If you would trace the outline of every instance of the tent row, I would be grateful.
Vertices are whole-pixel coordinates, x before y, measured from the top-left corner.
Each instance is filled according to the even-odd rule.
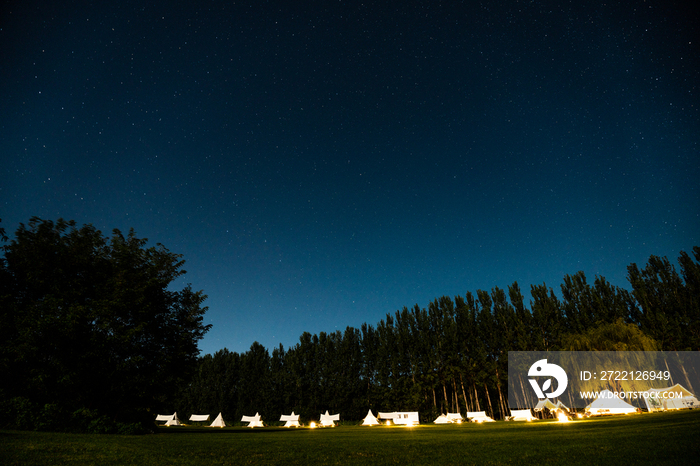
[[[694,394],[679,384],[663,389],[650,389],[642,393],[649,412],[668,410],[700,408],[700,404]],[[636,413],[639,410],[608,390],[602,390],[597,399],[585,407],[585,415],[592,416]],[[376,418],[370,409],[361,424],[365,426],[380,425],[380,420],[398,425],[419,425],[419,412],[379,412]],[[539,412],[546,410],[560,416],[569,416],[569,408],[560,401],[554,403],[548,399],[539,401],[533,410]],[[514,421],[531,421],[536,419],[528,408],[524,410],[511,410],[511,415],[505,420]],[[462,423],[465,419],[458,413],[449,413],[438,416],[433,422],[437,424]],[[323,427],[333,426],[341,419],[339,414],[330,415],[327,411],[320,415],[319,425]],[[467,413],[466,419],[471,422],[495,422],[484,411]],[[175,413],[168,415],[157,415],[156,422],[164,422],[166,426],[177,426],[182,424]],[[299,416],[293,412],[288,415],[281,415],[280,421],[285,422],[284,427],[300,427]],[[243,416],[240,422],[247,422],[251,428],[264,426],[260,414],[256,412],[255,416]],[[209,422],[211,416],[194,414],[188,419],[193,422]],[[209,427],[226,427],[225,422],[220,412]]]
[[[393,412],[387,413],[383,412],[379,412],[376,418],[370,409],[367,415],[363,420],[362,425],[372,426],[381,424],[380,419],[385,420],[387,424],[392,423],[396,425],[419,425],[419,416],[418,412]],[[458,413],[448,413],[439,415],[433,422],[436,424],[455,424],[462,423],[465,419]],[[487,416],[485,412],[468,412],[466,417],[469,422],[493,422],[493,419]]]
[[[176,412],[170,415],[157,415],[156,422],[164,422],[166,426],[182,426]],[[341,419],[339,414],[330,415],[327,410],[325,414],[321,414],[319,425],[323,427],[333,426]],[[282,415],[279,420],[285,423],[284,427],[300,427],[299,419],[299,415],[293,412],[289,415]],[[253,416],[242,416],[241,422],[248,422],[247,427],[264,427],[260,414],[257,413]],[[207,422],[211,419],[209,415],[204,415],[192,414],[189,420],[192,422]],[[226,425],[221,413],[220,413],[209,427],[225,427]]]

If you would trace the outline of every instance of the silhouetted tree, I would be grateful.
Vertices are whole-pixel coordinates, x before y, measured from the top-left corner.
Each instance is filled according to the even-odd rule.
[[[107,416],[114,421],[152,420],[149,411],[170,406],[179,387],[189,380],[196,366],[199,351],[197,345],[210,326],[203,324],[203,293],[193,291],[189,285],[177,292],[169,288],[173,280],[184,274],[182,256],[170,252],[162,245],[146,247],[147,239],[138,239],[132,229],[127,236],[114,229],[112,238],[106,238],[90,224],[77,229],[74,221],[47,221],[34,217],[27,225],[21,224],[5,252],[4,283],[0,316],[2,325],[0,395],[6,400],[20,396],[39,406],[52,405],[57,412],[72,413],[81,409]]]

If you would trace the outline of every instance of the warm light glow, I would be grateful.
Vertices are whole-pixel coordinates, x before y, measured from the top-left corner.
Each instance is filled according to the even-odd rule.
[[[560,423],[564,423],[569,422],[569,418],[562,412],[561,411],[558,415],[558,419]]]
[[[578,419],[582,418],[582,414],[581,413],[577,413],[577,418],[580,418]]]
[[[311,422],[310,424],[310,428],[316,428],[316,424],[315,422]]]

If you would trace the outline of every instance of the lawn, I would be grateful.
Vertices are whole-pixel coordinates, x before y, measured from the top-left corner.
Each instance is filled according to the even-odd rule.
[[[372,427],[348,426],[320,429],[288,429],[273,427],[252,430],[240,427],[217,429],[198,427],[180,427],[162,428],[158,434],[139,436],[90,435],[0,431],[0,465],[50,464],[115,465],[196,465],[211,464],[232,465],[413,464],[578,464],[590,466],[596,464],[696,464],[700,455],[700,410],[597,418],[562,424],[553,421],[519,422],[499,422],[486,424],[438,425],[426,424],[411,428],[379,426]]]

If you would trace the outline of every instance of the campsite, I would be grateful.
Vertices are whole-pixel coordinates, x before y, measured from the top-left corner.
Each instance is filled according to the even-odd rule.
[[[505,422],[446,424],[421,424],[415,427],[342,425],[336,428],[320,429],[301,429],[229,427],[218,429],[197,426],[187,427],[161,427],[156,435],[127,436],[123,435],[95,435],[36,432],[0,431],[0,463],[8,465],[31,464],[119,464],[152,465],[160,464],[185,465],[215,464],[240,465],[380,464],[571,464],[588,465],[606,463],[619,465],[632,464],[676,465],[693,463],[700,451],[700,410],[678,411],[592,418],[564,423],[551,420],[528,422]]]

